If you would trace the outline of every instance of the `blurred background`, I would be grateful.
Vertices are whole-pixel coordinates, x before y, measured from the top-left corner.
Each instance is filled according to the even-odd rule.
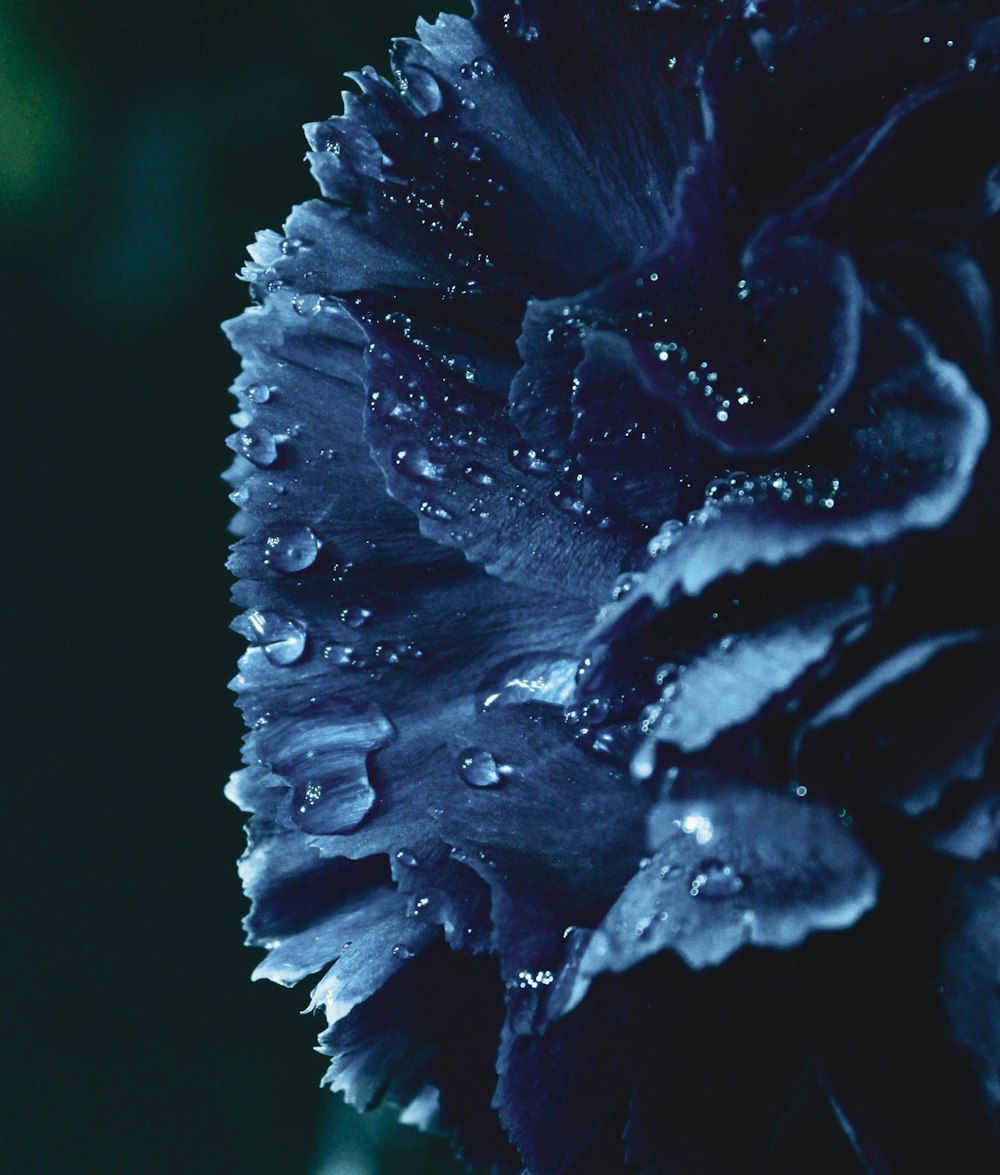
[[[454,1171],[441,1140],[425,1139],[380,1113],[362,1119],[318,1087],[325,1061],[310,1051],[320,1023],[299,1015],[308,993],[249,983],[257,953],[243,948],[239,921],[245,910],[234,867],[242,845],[241,816],[222,799],[221,788],[237,762],[241,725],[226,686],[242,643],[230,632],[226,549],[227,386],[239,368],[217,325],[243,308],[246,289],[233,278],[255,229],[280,226],[292,204],[313,195],[300,124],[341,111],[342,72],[369,63],[385,70],[390,37],[411,34],[418,15],[434,18],[436,0],[0,0],[0,191],[4,342],[2,352],[3,579],[16,589],[4,612],[4,870],[0,1170],[7,1172],[237,1173],[244,1175],[442,1175]]]

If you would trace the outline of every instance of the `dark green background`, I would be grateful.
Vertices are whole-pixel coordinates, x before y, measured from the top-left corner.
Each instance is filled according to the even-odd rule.
[[[308,993],[249,983],[256,955],[242,947],[239,920],[245,908],[233,865],[242,847],[241,816],[222,799],[221,787],[237,760],[241,725],[226,687],[241,642],[227,630],[226,524],[231,508],[219,475],[227,462],[227,386],[239,368],[217,325],[243,307],[246,289],[232,277],[256,228],[279,227],[291,205],[313,194],[299,125],[340,111],[341,72],[368,63],[385,68],[390,36],[411,34],[417,15],[435,16],[436,0],[137,0],[0,2],[0,193],[4,311],[2,443],[4,581],[15,590],[4,625],[4,895],[0,1170],[13,1172],[370,1174],[376,1170],[409,1175],[450,1170],[442,1148],[406,1131],[374,1132],[381,1165],[372,1165],[371,1131],[350,1117],[324,1122],[334,1100],[317,1088],[325,1063],[310,1051],[319,1022],[298,1016]],[[356,1166],[319,1165],[331,1146]]]

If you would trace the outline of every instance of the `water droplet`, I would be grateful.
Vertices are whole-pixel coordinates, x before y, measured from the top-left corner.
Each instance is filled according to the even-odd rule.
[[[574,695],[578,663],[555,652],[539,651],[503,661],[486,674],[477,692],[477,703],[484,710],[494,707],[499,709],[528,702],[540,702],[561,706],[568,705]]]
[[[584,722],[591,726],[598,725],[606,719],[609,713],[609,705],[603,698],[594,698],[582,707],[581,713],[581,717]]]
[[[460,75],[467,80],[493,77],[495,73],[495,68],[491,62],[487,59],[481,58],[476,58],[471,63],[463,64],[460,68]]]
[[[516,447],[511,450],[510,455],[511,464],[521,472],[530,474],[534,476],[544,476],[551,472],[552,466],[543,454],[531,448]]]
[[[304,317],[311,317],[320,313],[324,305],[324,300],[321,295],[309,294],[297,294],[292,297],[292,306],[296,313]]]
[[[395,957],[404,961],[414,958],[415,953],[411,948],[402,943],[398,943],[392,947],[392,952]]]
[[[236,451],[253,464],[260,468],[266,468],[273,464],[277,457],[277,445],[274,437],[265,429],[251,425],[236,434]]]
[[[410,851],[406,849],[400,849],[396,854],[396,860],[402,865],[408,868],[415,868],[418,864],[418,858]]]
[[[304,653],[307,633],[304,625],[296,621],[287,619],[272,611],[259,611],[255,610],[246,617],[254,641],[261,646],[268,661],[279,668],[294,664]]]
[[[276,523],[270,529],[265,542],[265,564],[284,574],[296,574],[309,568],[316,560],[319,550],[319,542],[313,531],[307,526],[295,523]]]
[[[430,115],[440,110],[443,104],[443,95],[437,79],[428,71],[414,66],[407,66],[405,73],[397,71],[396,76],[400,92],[407,100],[416,113],[422,116]]]
[[[647,549],[651,557],[655,558],[665,553],[670,547],[677,536],[684,528],[684,524],[680,520],[672,519],[663,523],[658,533],[649,543]]]
[[[563,513],[578,516],[584,515],[586,508],[586,504],[582,499],[563,489],[557,487],[550,492],[549,497],[552,504]]]
[[[446,472],[446,467],[432,460],[427,451],[422,445],[412,445],[404,449],[397,450],[392,461],[403,473],[419,480],[436,482],[441,480]]]
[[[617,577],[613,586],[611,596],[612,600],[619,601],[625,598],[642,580],[642,576],[637,573],[623,573]]]
[[[460,753],[458,762],[460,775],[463,781],[470,786],[478,788],[497,787],[502,781],[501,770],[498,766],[495,757],[487,750],[476,747],[469,747]]]
[[[475,367],[473,362],[467,355],[455,354],[444,357],[445,365],[469,383],[475,383]],[[468,213],[462,215],[467,218]]]
[[[534,42],[539,36],[538,29],[528,18],[523,10],[520,0],[514,0],[514,7],[503,15],[503,23],[505,31],[511,38],[522,40],[528,43]]]
[[[486,487],[493,485],[495,480],[490,470],[485,466],[477,462],[472,462],[463,469],[463,475],[467,481],[475,485]]]
[[[454,516],[449,510],[442,506],[437,506],[427,500],[420,503],[419,510],[420,513],[441,522],[448,522],[454,520]]]
[[[340,616],[343,623],[352,628],[356,629],[362,627],[371,618],[372,614],[371,610],[360,605],[355,604],[347,607],[341,611]]]
[[[729,865],[714,859],[710,859],[702,862],[697,873],[691,878],[690,894],[713,900],[722,900],[739,894],[744,888],[744,879]]]
[[[261,383],[255,383],[247,387],[245,394],[252,403],[259,404],[265,403],[271,398],[272,390],[267,384]]]
[[[302,238],[292,237],[282,240],[280,247],[282,254],[286,256],[294,256],[308,246]]]

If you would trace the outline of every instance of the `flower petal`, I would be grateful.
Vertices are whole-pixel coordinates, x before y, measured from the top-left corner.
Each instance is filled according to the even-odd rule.
[[[776,470],[756,477],[734,479],[732,489],[712,500],[683,527],[672,524],[665,542],[653,541],[660,556],[644,575],[641,592],[631,592],[628,607],[648,596],[661,609],[679,595],[695,597],[724,576],[738,575],[759,564],[777,568],[830,544],[863,550],[883,546],[910,530],[937,528],[957,511],[966,496],[988,433],[987,411],[958,368],[925,349],[920,355],[919,339],[910,333],[885,340],[884,359],[909,357],[874,382],[868,398],[878,422],[860,426],[853,434],[849,456],[831,473],[815,474]]]
[[[591,600],[607,593],[629,556],[641,546],[638,533],[625,529],[603,530],[569,483],[559,481],[542,461],[523,472],[517,468],[519,436],[502,414],[496,402],[470,384],[421,362],[417,352],[404,341],[369,328],[373,340],[369,360],[369,380],[375,391],[366,429],[371,448],[385,475],[391,493],[417,513],[424,534],[446,547],[456,546],[494,575],[529,587]]]
[[[1000,879],[995,875],[969,872],[957,878],[949,896],[956,923],[943,952],[944,983],[942,997],[957,1041],[979,1057],[983,1070],[983,1087],[995,1107],[1000,1105]]]
[[[956,780],[975,780],[982,775],[987,754],[1000,721],[1000,643],[994,636],[978,631],[945,632],[911,643],[881,660],[877,667],[845,689],[803,725],[795,743],[800,777],[808,785],[818,784],[851,808],[876,796],[915,816],[938,804],[946,788]]]
[[[663,950],[677,951],[695,969],[717,964],[746,944],[786,948],[797,944],[813,931],[851,926],[874,902],[879,871],[830,809],[762,792],[746,792],[704,800],[666,800],[657,805],[650,818],[650,843],[654,853],[647,866],[636,874],[587,944],[565,998],[564,1012],[581,1002],[595,976],[607,971],[620,972]]]

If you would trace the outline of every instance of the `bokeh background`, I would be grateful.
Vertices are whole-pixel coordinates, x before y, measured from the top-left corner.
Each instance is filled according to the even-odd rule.
[[[370,63],[384,70],[391,36],[411,34],[418,15],[434,18],[433,0],[0,0],[0,251],[3,331],[0,433],[2,580],[15,590],[3,613],[3,839],[0,1162],[2,1172],[266,1175],[444,1175],[455,1170],[444,1147],[377,1114],[362,1120],[318,1087],[325,1061],[310,1051],[319,1022],[298,1015],[308,993],[249,983],[257,955],[243,947],[239,921],[246,909],[233,866],[242,846],[241,816],[220,794],[237,759],[241,725],[226,686],[242,643],[232,634],[224,558],[230,507],[219,475],[227,463],[228,385],[239,368],[217,325],[245,305],[245,288],[233,278],[255,229],[280,226],[291,204],[313,195],[300,125],[340,111],[343,71]]]

